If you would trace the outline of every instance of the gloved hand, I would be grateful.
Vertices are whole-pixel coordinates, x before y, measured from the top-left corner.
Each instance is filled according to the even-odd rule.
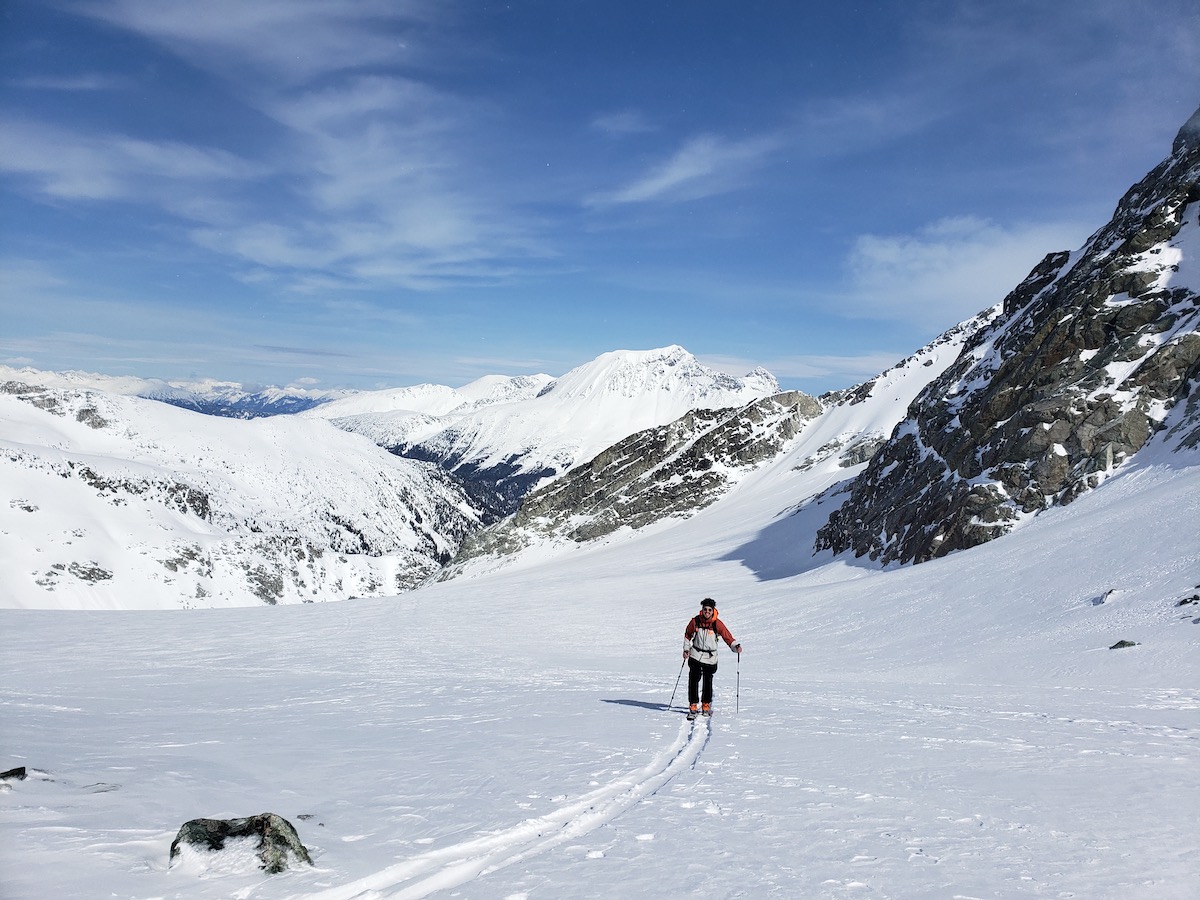
[[[739,641],[733,644],[731,649],[737,654],[741,654],[742,650],[742,646]]]
[[[690,650],[686,649],[684,650],[683,651],[682,658],[685,659],[689,658],[690,654]]]

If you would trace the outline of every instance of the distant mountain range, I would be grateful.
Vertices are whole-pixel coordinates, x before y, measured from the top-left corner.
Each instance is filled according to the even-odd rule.
[[[224,383],[181,384],[0,368],[0,482],[9,500],[0,510],[3,605],[106,608],[204,606],[299,602],[396,593],[430,579],[456,577],[670,523],[754,491],[787,489],[776,519],[804,521],[782,550],[799,560],[845,554],[882,565],[921,562],[1000,537],[1031,517],[1097,488],[1152,441],[1194,465],[1200,434],[1200,110],[1182,128],[1167,158],[1122,198],[1112,219],[1075,252],[1052,252],[1007,297],[863,385],[819,398],[785,391],[762,369],[737,379],[708,369],[681,347],[608,353],[564,375],[491,376],[458,389],[433,384],[378,392],[245,391]]]
[[[920,390],[955,361],[964,343],[997,314],[990,310],[955,327],[897,365],[857,388],[815,398],[798,391],[777,393],[737,407],[715,410],[695,410],[666,424],[635,433],[524,496],[519,511],[498,524],[469,534],[454,561],[438,576],[448,578],[507,565],[529,548],[547,549],[603,539],[614,533],[687,517],[720,501],[739,485],[772,468],[793,483],[791,492],[816,503],[863,469]],[[796,555],[811,555],[811,548],[795,547]],[[780,509],[781,517],[796,512],[792,509]]]
[[[273,387],[249,388],[237,383],[208,380],[194,382],[147,379],[130,376],[116,376],[79,372],[46,372],[28,368],[17,369],[0,365],[0,379],[24,383],[34,386],[67,390],[90,390],[155,400],[204,414],[243,419],[294,414],[356,393],[344,390],[325,391],[291,387],[285,388]]]
[[[185,607],[325,600],[400,592],[434,575],[452,558],[466,534],[499,517],[504,495],[519,500],[520,489],[643,426],[663,423],[695,407],[737,403],[779,390],[774,378],[761,371],[740,380],[706,368],[680,347],[611,353],[556,380],[547,376],[487,377],[457,390],[437,385],[321,397],[274,392],[242,395],[228,385],[173,387],[169,401],[160,382],[0,368],[0,481],[11,501],[0,512],[0,547],[8,561],[5,603],[16,606]],[[268,396],[274,406],[322,402],[304,413],[246,420],[200,413],[179,402],[184,393],[193,398]]]
[[[483,379],[450,394],[430,386],[336,401],[311,411],[310,415],[327,418],[344,429],[360,433],[400,455],[439,464],[471,486],[476,497],[494,517],[514,512],[525,493],[638,431],[665,424],[693,411],[736,407],[780,391],[775,377],[760,368],[739,379],[706,367],[680,346],[646,351],[613,351],[554,379],[544,375]],[[450,405],[459,396],[463,402]]]

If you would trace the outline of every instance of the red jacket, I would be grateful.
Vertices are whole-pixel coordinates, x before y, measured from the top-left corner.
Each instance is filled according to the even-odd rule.
[[[736,642],[729,630],[719,618],[715,609],[713,615],[706,623],[702,614],[698,614],[690,619],[685,629],[685,649],[690,649],[690,657],[704,663],[715,663],[719,637],[732,648]]]

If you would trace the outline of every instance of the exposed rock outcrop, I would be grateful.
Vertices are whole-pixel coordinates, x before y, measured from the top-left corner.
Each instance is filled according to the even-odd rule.
[[[582,542],[602,537],[622,527],[639,528],[668,517],[690,515],[714,502],[742,474],[775,457],[823,407],[816,399],[795,390],[757,400],[739,409],[695,410],[666,425],[641,431],[621,441],[546,486],[529,494],[515,515],[468,538],[446,574],[452,577],[465,561],[481,556],[498,556],[517,551],[537,539],[550,538]]]
[[[174,861],[180,854],[182,845],[187,845],[205,852],[217,852],[224,849],[227,841],[242,838],[257,840],[256,854],[261,862],[260,868],[272,875],[281,872],[294,863],[313,864],[310,854],[301,841],[294,827],[285,819],[273,813],[264,813],[256,816],[226,820],[205,818],[190,820],[181,827],[170,848],[170,860]]]
[[[852,495],[819,533],[815,549],[849,550],[883,562],[919,562],[982,543],[1008,531],[1019,518],[1071,500],[1093,487],[1148,442],[1173,406],[1188,399],[1200,378],[1200,285],[1186,283],[1200,255],[1200,114],[1198,110],[1180,131],[1169,157],[1124,195],[1112,219],[1076,253],[1050,253],[1004,301],[1001,315],[967,344],[956,363],[926,388],[853,486]]]

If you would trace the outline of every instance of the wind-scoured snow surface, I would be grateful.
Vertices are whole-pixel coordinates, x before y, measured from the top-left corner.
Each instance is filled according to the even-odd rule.
[[[1195,820],[1200,804],[1200,562],[1200,454],[1173,450],[1159,438],[1096,490],[1032,519],[1004,538],[915,567],[881,569],[808,551],[831,497],[817,497],[790,459],[758,471],[698,515],[488,575],[442,583],[390,599],[241,609],[129,613],[3,610],[0,694],[4,719],[0,770],[23,764],[31,774],[0,793],[0,894],[7,898],[85,897],[260,898],[922,897],[1189,898],[1200,896]],[[168,848],[181,824],[195,817],[242,817],[270,810],[295,823],[316,864],[269,877],[242,848],[168,867]],[[706,595],[747,649],[740,662],[722,650],[715,717],[691,730],[680,715],[682,628]]]

